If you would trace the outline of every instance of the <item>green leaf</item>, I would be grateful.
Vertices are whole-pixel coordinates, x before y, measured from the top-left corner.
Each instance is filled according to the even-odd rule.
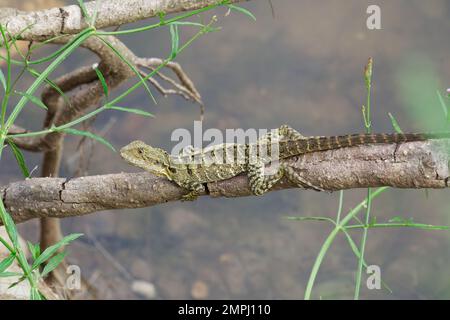
[[[110,109],[126,112],[134,113],[140,115],[151,117],[154,117],[154,115],[146,111],[139,109],[132,108],[128,108],[116,106],[111,106]]]
[[[334,220],[330,218],[326,217],[312,216],[314,217],[302,217],[288,216],[287,219],[293,221],[327,221],[333,223],[331,224],[336,224]]]
[[[93,139],[103,144],[115,152],[116,151],[112,144],[102,137],[99,136],[91,132],[78,130],[77,129],[69,128],[64,128],[66,129],[61,129],[61,131],[71,134],[75,135],[88,137]]]
[[[32,270],[36,269],[41,264],[49,259],[56,253],[58,249],[64,246],[78,238],[84,234],[79,233],[75,233],[67,236],[55,244],[49,247],[33,262],[32,266]]]
[[[7,87],[6,82],[6,80],[3,72],[0,68],[0,81],[3,87],[5,92],[6,92]]]
[[[396,216],[388,220],[388,222],[392,222],[399,223],[406,221],[405,220],[404,218],[399,216]]]
[[[165,17],[166,13],[162,11],[159,11],[161,12],[157,12],[159,13],[157,14],[160,20],[160,24],[162,25],[166,23],[165,21]]]
[[[146,82],[146,81],[139,72],[139,70],[129,61],[109,42],[102,37],[101,36],[97,36],[98,40],[99,39],[109,47],[121,60],[127,64],[130,68],[137,76],[140,80],[140,82],[144,87],[147,92],[154,103],[157,104],[157,103]]]
[[[48,110],[47,106],[38,98],[32,95],[25,92],[20,92],[16,91],[15,93],[22,96],[26,98],[32,102],[39,107],[45,110]]]
[[[102,73],[98,68],[94,68],[95,71],[101,83],[105,96],[108,97],[108,87],[105,79]]]
[[[92,26],[96,26],[95,25],[96,20],[99,7],[101,0],[97,0],[99,1],[96,1],[94,11],[92,15],[91,20],[90,22]]]
[[[13,254],[15,253],[15,251],[5,239],[0,236],[0,243],[4,246],[5,246],[8,251]]]
[[[15,282],[8,286],[8,289],[10,289],[16,286],[26,279],[25,275],[24,277],[23,275],[19,280]]]
[[[1,208],[3,215],[3,219],[4,219],[3,223],[9,237],[12,243],[15,248],[19,247],[18,239],[18,235],[17,231],[16,226],[9,213],[5,210],[4,209],[3,205],[2,204]]]
[[[450,123],[450,115],[448,109],[448,107],[444,99],[439,90],[437,90],[437,93],[439,101],[443,111],[444,115],[445,118],[447,123]]]
[[[179,36],[178,27],[176,24],[172,24],[172,22],[169,26],[170,30],[171,40],[171,50],[170,59],[171,59],[175,58],[178,53],[179,43]]]
[[[37,258],[40,254],[40,245],[38,244],[34,244],[28,241],[27,242],[27,243],[29,250],[32,255],[33,260],[37,259]]]
[[[186,21],[175,21],[170,23],[174,25],[179,25],[192,26],[204,28],[207,25],[202,24],[202,23]]]
[[[2,261],[0,263],[0,274],[4,272],[7,268],[9,268],[14,261],[15,259],[15,255],[11,254],[9,256]]]
[[[77,1],[79,5],[83,15],[90,25],[91,21],[91,18],[90,18],[86,8],[83,0],[77,0]]]
[[[26,164],[25,161],[24,157],[20,149],[13,143],[11,139],[8,139],[8,143],[10,146],[12,151],[21,170],[24,177],[27,178],[31,175],[30,174]]]
[[[397,133],[403,133],[403,132],[394,116],[389,112],[388,111],[388,115],[390,119],[392,125],[394,129]]]
[[[68,98],[63,91],[59,87],[56,83],[51,80],[47,78],[45,78],[44,81],[46,83],[50,86],[62,96],[67,105],[71,106],[70,100]],[[40,76],[40,73],[36,70],[30,67],[25,68],[30,72],[30,74],[37,78],[38,77]]]
[[[241,7],[234,5],[230,4],[226,6],[233,10],[237,11],[246,15],[255,21],[256,21],[256,17],[248,10],[242,7]]]
[[[221,29],[220,27],[212,27],[201,23],[185,21],[173,21],[175,22],[171,22],[171,24],[185,26],[200,27],[204,33],[208,33],[210,32],[222,30]]]
[[[15,277],[24,275],[22,273],[12,272],[1,272],[0,274],[0,278]]]
[[[65,252],[61,252],[51,258],[47,264],[45,266],[42,272],[41,276],[44,277],[49,273],[55,269],[64,259],[67,253]]]

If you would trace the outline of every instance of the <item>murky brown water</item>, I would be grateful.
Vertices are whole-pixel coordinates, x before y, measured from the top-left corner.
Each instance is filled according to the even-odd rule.
[[[373,131],[393,131],[386,112],[393,112],[404,131],[444,129],[444,123],[436,92],[450,87],[450,45],[448,40],[450,5],[445,1],[380,1],[382,30],[371,31],[365,28],[367,1],[320,1],[272,0],[276,12],[273,19],[268,1],[252,1],[244,5],[257,16],[257,23],[236,12],[223,18],[224,10],[217,10],[222,31],[204,36],[177,59],[196,83],[207,106],[205,128],[274,128],[286,122],[306,135],[340,134],[363,131],[360,108],[365,98],[362,70],[369,56],[374,56]],[[329,225],[322,223],[288,221],[283,218],[290,215],[315,215],[336,216],[338,194],[321,194],[311,191],[290,190],[272,193],[260,198],[222,199],[200,199],[193,203],[174,203],[145,209],[104,212],[63,221],[64,232],[84,232],[88,235],[70,247],[70,261],[80,266],[83,274],[99,289],[99,298],[137,298],[129,283],[134,280],[144,280],[154,284],[158,299],[191,298],[258,298],[295,299],[302,298],[314,259],[330,229]],[[367,262],[380,265],[383,278],[394,292],[362,289],[363,299],[427,298],[450,299],[450,237],[447,231],[392,230],[370,230],[366,252]],[[159,98],[155,107],[142,89],[126,101],[131,106],[145,108],[156,114],[156,120],[131,115],[106,113],[97,118],[97,127],[102,128],[112,119],[116,120],[106,137],[119,147],[136,138],[161,147],[171,148],[170,136],[173,129],[180,127],[192,129],[192,122],[198,118],[198,107],[177,98]],[[391,190],[375,201],[373,213],[380,222],[397,215],[432,224],[450,224],[448,191],[430,191],[427,198],[424,191]],[[349,298],[353,295],[356,261],[344,237],[340,237],[330,251],[319,274],[313,294],[317,298]],[[169,32],[166,28],[123,39],[142,56],[165,56],[169,49]],[[136,171],[102,146],[96,146],[89,168],[89,175],[124,171]],[[20,174],[7,154],[0,169],[0,182],[19,180]],[[67,142],[63,174],[70,176],[74,171],[73,154],[77,141],[72,139]],[[344,209],[350,209],[364,197],[365,190],[345,191]],[[61,73],[84,63],[95,61],[87,53],[68,60]],[[36,238],[36,221],[20,226],[30,239]],[[38,110],[29,110],[28,117],[36,117],[36,126],[40,123]],[[31,168],[40,162],[39,157],[31,156],[28,161]],[[181,30],[184,37],[192,32]]]

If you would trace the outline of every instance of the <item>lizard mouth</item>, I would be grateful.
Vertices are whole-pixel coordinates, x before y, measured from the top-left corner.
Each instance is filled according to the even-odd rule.
[[[123,157],[127,163],[133,166],[136,166],[159,177],[164,177],[170,180],[172,180],[171,176],[170,176],[168,168],[159,164],[152,164],[140,159],[139,160],[131,159],[125,154]]]
[[[161,166],[155,165],[148,165],[148,163],[144,169],[150,172],[155,175],[160,177],[164,177],[170,180],[172,180],[172,179],[169,174],[167,168]]]

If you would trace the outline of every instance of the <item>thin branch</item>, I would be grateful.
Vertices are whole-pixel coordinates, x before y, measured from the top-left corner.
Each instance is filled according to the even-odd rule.
[[[7,26],[8,30],[12,36],[16,36],[20,34],[22,39],[27,40],[44,41],[57,36],[78,33],[88,26],[79,6],[77,5],[69,5],[69,6],[29,12],[19,10],[11,8],[3,8],[0,12],[0,23]],[[110,0],[102,2],[97,6],[95,1],[86,2],[85,6],[89,15],[95,11],[96,5],[98,8],[97,17],[95,23],[95,27],[99,29],[121,25],[138,21],[149,18],[156,17],[161,13],[168,14],[194,10],[205,8],[212,5],[220,4],[224,0],[126,0]],[[229,3],[249,1],[247,0],[230,0]]]

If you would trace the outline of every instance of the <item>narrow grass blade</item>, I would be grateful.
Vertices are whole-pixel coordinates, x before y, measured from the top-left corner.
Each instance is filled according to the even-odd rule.
[[[33,260],[37,259],[37,258],[40,254],[40,245],[38,244],[34,244],[28,241],[27,240],[27,245],[32,256]]]
[[[97,16],[98,10],[101,0],[97,0],[95,6],[94,11],[91,18],[91,22],[90,22],[92,26],[95,26],[95,24]]]
[[[98,68],[94,68],[95,71],[101,83],[105,96],[108,97],[108,87],[105,79],[102,73]]]
[[[67,128],[60,130],[62,131],[69,134],[75,135],[88,137],[93,139],[101,143],[109,148],[113,151],[115,152],[115,148],[112,145],[112,144],[102,137],[95,134],[91,132],[79,130],[71,128]]]
[[[15,277],[24,275],[22,273],[12,272],[1,272],[0,274],[0,278]]]
[[[450,114],[448,110],[448,107],[441,93],[437,89],[437,93],[439,100],[440,104],[442,108],[447,125],[448,124],[450,123]]]
[[[256,17],[248,10],[242,7],[230,4],[226,6],[231,9],[241,13],[247,16],[255,21],[256,21]]]
[[[47,84],[60,94],[66,103],[70,106],[70,101],[69,99],[62,90],[56,83],[51,80],[45,77],[44,82]],[[38,77],[40,76],[40,73],[36,70],[32,68],[28,67],[27,66],[27,70],[31,73],[30,74],[37,78]]]
[[[170,58],[173,59],[175,58],[178,53],[179,43],[179,37],[178,26],[175,24],[170,24],[169,26],[171,38],[171,51]]]
[[[16,91],[15,93],[26,98],[32,102],[37,106],[45,110],[48,110],[47,106],[38,98],[30,94],[28,94],[25,92],[20,92]]]
[[[440,225],[434,225],[419,223],[377,223],[369,225],[369,228],[406,228],[414,228],[426,230],[435,230],[446,231],[450,230],[450,226]],[[361,224],[357,224],[359,225],[350,225],[345,227],[346,230],[353,229],[363,229],[365,226]]]
[[[175,21],[170,24],[174,25],[191,26],[204,28],[205,26],[204,24],[196,22],[184,21]]]
[[[0,274],[4,272],[7,268],[9,268],[14,261],[15,259],[15,255],[11,254],[9,256],[4,259],[4,260],[0,262]]]
[[[7,250],[11,253],[14,253],[15,252],[14,248],[11,247],[11,246],[4,238],[0,237],[0,243],[4,246],[5,246]]]
[[[42,272],[41,276],[44,277],[49,273],[55,269],[64,259],[67,253],[66,252],[62,252],[52,257],[49,261],[45,266]]]
[[[21,170],[24,177],[27,178],[31,175],[30,174],[26,164],[25,161],[24,157],[20,149],[13,143],[11,139],[9,139],[8,142],[19,166]]]
[[[141,75],[135,66],[122,55],[115,47],[102,37],[101,36],[97,36],[98,40],[99,39],[107,45],[121,60],[125,62],[136,75],[140,80],[140,82],[144,87],[154,103],[157,104],[156,100],[150,90],[145,80]]]
[[[132,108],[128,108],[116,106],[112,106],[108,108],[110,109],[117,110],[119,111],[133,113],[144,116],[150,117],[154,117],[154,115],[146,111],[139,109]]]
[[[84,234],[76,233],[67,236],[55,244],[47,248],[33,263],[31,268],[34,270],[35,269],[40,265],[49,259],[56,253],[58,249],[64,246],[78,238]]]
[[[5,209],[2,201],[0,199],[0,207],[3,224],[7,232],[8,236],[12,243],[14,248],[18,248],[20,244],[19,245],[18,239],[18,235],[17,231],[16,226],[10,215]]]
[[[6,84],[6,80],[3,72],[0,67],[0,81],[5,92],[6,92],[7,85]]]
[[[330,222],[334,225],[336,224],[334,220],[328,217],[321,217],[317,216],[309,217],[298,217],[291,216],[287,217],[287,219],[293,221],[325,221]]]
[[[89,24],[91,23],[89,15],[87,11],[87,8],[86,8],[83,0],[77,0],[78,3],[82,12],[83,16],[89,23]]]
[[[393,113],[388,112],[388,115],[390,119],[392,125],[394,129],[397,133],[403,133],[403,132],[398,123],[396,119],[392,114]]]
[[[445,117],[446,119],[448,116],[448,109],[447,105],[444,100],[442,96],[442,95],[438,89],[437,91],[436,90],[437,94],[437,95],[441,106]]]

